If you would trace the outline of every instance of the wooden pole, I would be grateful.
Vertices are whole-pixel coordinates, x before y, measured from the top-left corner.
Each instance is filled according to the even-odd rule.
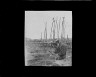
[[[41,41],[42,39],[42,31],[41,33]]]
[[[45,24],[45,28],[44,35],[45,40],[47,40],[47,21]]]
[[[60,24],[61,18],[60,16],[59,23],[59,32],[58,35],[60,32]]]
[[[44,30],[44,40],[45,38],[45,28]]]
[[[52,23],[50,35],[50,38],[53,39],[53,21]]]
[[[65,30],[64,19],[66,17],[61,17],[63,18],[62,25],[62,38],[65,38]]]
[[[46,41],[47,39],[47,21],[45,25],[46,25]]]
[[[68,33],[67,35],[67,41],[68,39]]]
[[[52,22],[53,28],[52,32],[53,30],[53,39],[55,39],[55,21],[53,17],[53,24]]]
[[[57,37],[59,40],[59,27],[57,21],[58,20],[56,20],[57,32]]]

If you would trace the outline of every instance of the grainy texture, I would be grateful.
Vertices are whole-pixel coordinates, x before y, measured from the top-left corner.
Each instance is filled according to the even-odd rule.
[[[62,42],[61,43],[58,47],[58,44],[54,43],[51,44],[45,43],[41,41],[35,41],[28,39],[26,40],[26,44],[25,44],[27,48],[27,59],[26,57],[27,61],[26,59],[27,63],[27,66],[72,66],[72,59],[71,61],[72,57],[72,44],[71,43],[73,42],[67,42],[69,41],[65,42],[64,41]]]

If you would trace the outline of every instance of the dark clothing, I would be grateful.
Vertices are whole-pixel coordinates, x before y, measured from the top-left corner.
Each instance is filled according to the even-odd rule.
[[[62,44],[58,41],[60,40],[58,40],[54,42],[50,45],[54,48],[55,48],[55,52],[53,53],[58,54],[59,57],[57,58],[60,60],[65,58],[66,56],[67,47],[63,45],[60,45]]]
[[[67,47],[62,45],[58,47],[57,47],[55,51],[55,53],[59,55],[59,59],[64,59],[66,56]]]

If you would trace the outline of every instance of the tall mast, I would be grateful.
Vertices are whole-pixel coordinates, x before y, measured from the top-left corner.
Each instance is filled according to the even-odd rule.
[[[67,35],[67,40],[68,38],[68,33]]]
[[[54,40],[54,20],[53,22],[54,18],[53,17],[52,22],[52,37]]]
[[[45,26],[44,37],[44,39],[48,40],[47,39],[47,23],[46,21]]]
[[[58,25],[57,20],[56,18],[56,22],[57,32],[57,37],[59,40],[59,26]]]
[[[53,17],[53,25],[52,23],[53,27],[53,39],[55,39],[55,29],[56,25],[55,27],[55,21]]]
[[[53,39],[53,21],[52,23],[50,35],[50,39]]]
[[[41,41],[42,39],[42,31],[41,33]]]
[[[44,30],[44,40],[45,38],[45,28]]]
[[[62,25],[62,35],[61,33],[62,36],[60,37],[65,38],[65,31],[64,22],[64,18],[66,17],[61,17],[63,18]]]
[[[47,22],[45,23],[46,27],[46,41],[47,39]]]
[[[59,23],[59,32],[58,35],[60,32],[60,24],[61,18],[60,16]]]
[[[46,28],[45,26],[44,35],[44,39],[46,39]]]

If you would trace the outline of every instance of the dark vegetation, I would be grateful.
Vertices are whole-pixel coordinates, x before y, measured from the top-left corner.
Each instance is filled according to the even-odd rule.
[[[30,41],[27,41],[26,45],[28,45],[30,49],[34,46],[35,43],[35,48],[37,45],[37,50],[36,48],[31,50],[31,52],[39,53],[41,54],[35,54],[33,59],[28,60],[28,66],[44,66],[42,65],[51,66],[49,65],[54,66],[60,66],[57,64],[53,62],[56,60],[62,60],[66,59],[66,54],[68,50],[68,48],[71,52],[72,50],[71,46],[72,48],[72,42],[68,42],[68,41],[63,44],[63,43],[58,40],[50,43],[46,43],[42,42],[40,44],[40,40],[39,43],[37,41],[39,40],[34,41],[35,42],[34,44],[32,40],[28,40]],[[50,50],[52,49],[55,51]],[[41,49],[38,49],[39,48]],[[57,55],[59,56],[56,56]]]

